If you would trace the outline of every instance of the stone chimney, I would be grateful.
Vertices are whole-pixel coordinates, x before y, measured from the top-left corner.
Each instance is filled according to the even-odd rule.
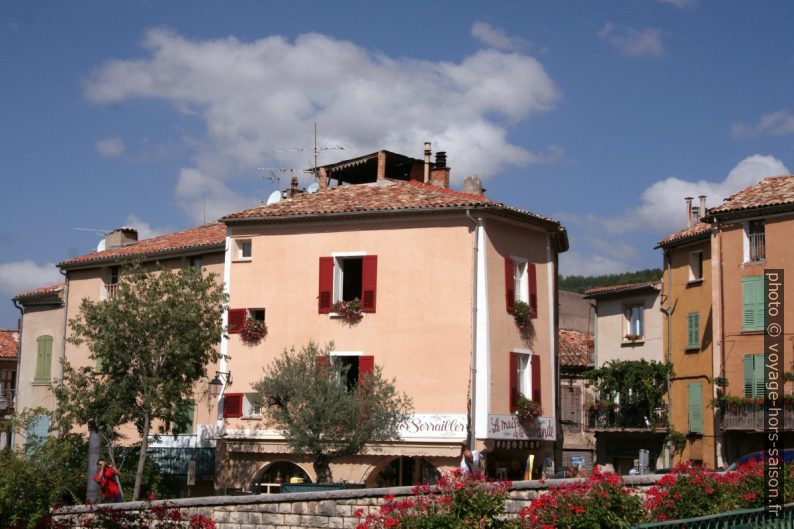
[[[481,181],[478,177],[474,176],[469,176],[464,179],[462,188],[461,192],[474,195],[484,195],[484,190]]]
[[[700,195],[699,197],[700,201],[698,215],[698,223],[706,214],[706,195]]]
[[[138,233],[136,229],[129,227],[121,227],[107,234],[105,238],[105,249],[120,247],[132,244],[138,241]]]
[[[301,191],[298,186],[299,182],[298,177],[292,177],[291,180],[291,184],[290,188],[287,192],[287,198],[291,198],[300,193],[301,193]]]
[[[431,173],[431,179],[430,183],[435,186],[440,187],[449,188],[449,183],[450,169],[446,165],[446,152],[442,151],[436,152],[436,160]]]
[[[691,227],[693,224],[692,205],[693,197],[685,197],[686,206],[687,212],[687,227]]]

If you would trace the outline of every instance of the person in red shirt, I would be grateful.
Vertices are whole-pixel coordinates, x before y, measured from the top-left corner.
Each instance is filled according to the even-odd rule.
[[[114,468],[103,460],[99,460],[97,464],[98,471],[93,477],[94,481],[99,484],[106,503],[115,503],[123,501],[121,492],[116,480],[118,473]]]

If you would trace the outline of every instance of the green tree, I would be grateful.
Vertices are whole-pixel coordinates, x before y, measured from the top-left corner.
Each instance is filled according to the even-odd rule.
[[[299,351],[286,350],[266,369],[263,377],[253,385],[256,392],[255,399],[268,419],[285,437],[288,444],[294,452],[312,456],[318,483],[331,482],[330,462],[335,458],[360,452],[367,443],[387,441],[397,438],[399,425],[406,420],[412,406],[410,399],[395,389],[394,380],[383,379],[381,367],[375,366],[371,373],[365,374],[357,381],[348,382],[348,367],[337,357],[331,356],[332,344],[323,349],[311,342]]]
[[[71,331],[70,342],[77,345],[85,343],[101,372],[90,366],[76,371],[66,364],[63,384],[58,387],[59,413],[64,421],[112,432],[121,424],[131,422],[137,427],[141,439],[132,500],[138,500],[153,421],[161,421],[163,431],[186,426],[192,420],[189,416],[195,383],[206,377],[206,365],[218,359],[217,345],[222,337],[222,310],[227,298],[215,274],[202,274],[189,270],[171,271],[159,266],[156,270],[148,270],[137,264],[123,270],[118,291],[114,297],[102,301],[82,300],[78,317],[68,321]]]

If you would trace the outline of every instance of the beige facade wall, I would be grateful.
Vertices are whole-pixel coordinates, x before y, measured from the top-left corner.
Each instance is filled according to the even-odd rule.
[[[50,305],[32,305],[26,307],[22,319],[22,325],[19,369],[17,376],[16,410],[19,412],[36,408],[43,408],[49,411],[54,411],[56,403],[52,394],[52,380],[60,379],[61,373],[61,366],[59,361],[62,356],[64,341],[64,306]],[[50,380],[46,381],[35,380],[37,366],[38,346],[37,339],[42,336],[52,336],[52,351],[50,367]],[[25,440],[22,435],[15,435],[14,444],[21,447]]]
[[[572,330],[587,333],[594,333],[594,309],[589,300],[584,299],[582,294],[566,291],[559,291],[559,326],[560,330]]]
[[[664,361],[663,352],[663,323],[660,308],[660,299],[659,292],[641,291],[643,292],[628,292],[624,294],[599,297],[597,301],[596,316],[596,346],[595,359],[597,368],[612,360],[629,360]],[[639,341],[626,341],[626,320],[624,313],[625,307],[638,304],[644,306],[644,336]]]
[[[703,409],[703,435],[690,438],[682,452],[674,455],[674,463],[698,460],[711,469],[716,467],[717,440],[715,428],[715,409],[709,404],[715,395],[712,383],[713,371],[713,334],[711,250],[710,239],[706,239],[694,243],[674,248],[670,252],[670,271],[665,270],[665,296],[670,295],[665,307],[672,307],[670,342],[669,349],[674,370],[674,376],[671,381],[672,407],[671,425],[675,431],[689,433],[689,383],[701,383]],[[688,316],[693,313],[699,314],[700,337],[698,348],[689,347]],[[702,254],[702,279],[698,280],[692,277],[690,270],[690,259],[697,251]],[[668,351],[667,336],[667,320],[665,317],[665,351]]]

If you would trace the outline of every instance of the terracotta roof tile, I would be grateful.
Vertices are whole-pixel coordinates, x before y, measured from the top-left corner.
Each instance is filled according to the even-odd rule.
[[[692,239],[697,239],[706,236],[710,230],[710,224],[702,222],[698,222],[692,226],[680,230],[659,241],[657,248],[662,247],[669,246],[675,243],[686,241]]]
[[[659,289],[659,282],[640,282],[638,283],[634,283],[608,286],[589,289],[584,292],[584,297],[592,297],[600,295],[617,293],[625,291],[652,289],[650,288]]]
[[[464,193],[428,184],[410,181],[384,179],[371,183],[342,186],[316,192],[300,194],[273,204],[259,206],[225,216],[220,221],[231,222],[245,220],[260,220],[274,218],[289,218],[341,214],[379,213],[434,209],[455,209],[470,206],[486,207],[496,210],[510,211],[551,223],[559,224],[557,221],[528,211],[510,207],[498,202],[494,202],[485,196]]]
[[[10,329],[0,329],[0,358],[9,359],[17,358],[19,346],[19,338],[20,336],[18,330]]]
[[[64,285],[63,281],[54,284],[23,292],[15,296],[14,299],[20,299],[52,294],[56,293],[63,289]]]
[[[569,330],[559,330],[559,346],[560,362],[562,366],[581,367],[593,367],[594,365],[592,354],[594,347],[594,341],[593,334]]]
[[[189,229],[143,240],[127,245],[88,254],[63,261],[57,266],[70,267],[104,261],[142,256],[155,256],[176,251],[223,245],[225,241],[226,228],[224,224],[217,222]]]
[[[754,185],[746,188],[730,196],[719,206],[709,209],[706,217],[708,218],[725,213],[781,205],[794,204],[794,176],[787,176],[769,177]]]

